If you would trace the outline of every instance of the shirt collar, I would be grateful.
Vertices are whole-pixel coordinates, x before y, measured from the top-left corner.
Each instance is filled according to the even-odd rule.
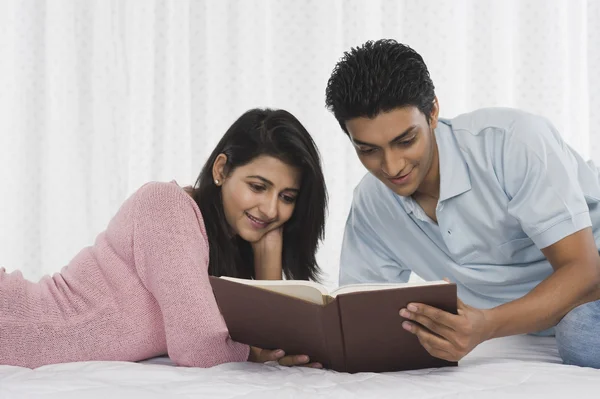
[[[468,166],[463,156],[462,151],[455,137],[450,120],[444,119],[439,119],[437,128],[435,130],[436,141],[438,149],[440,174],[440,191],[439,202],[455,197],[468,191],[471,189],[471,181]]]
[[[401,196],[396,193],[394,193],[394,195],[399,202],[403,207],[406,213],[410,214],[415,212],[416,206],[415,201],[411,198],[413,197],[407,197]]]

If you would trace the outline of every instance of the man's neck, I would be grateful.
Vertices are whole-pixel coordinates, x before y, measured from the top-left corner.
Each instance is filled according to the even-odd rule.
[[[435,199],[437,201],[440,195],[440,187],[441,183],[439,165],[439,157],[437,144],[434,140],[434,152],[432,162],[428,172],[423,181],[413,195],[413,199],[423,198],[423,197]]]

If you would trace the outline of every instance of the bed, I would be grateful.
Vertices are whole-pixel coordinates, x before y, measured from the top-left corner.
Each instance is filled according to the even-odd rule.
[[[600,398],[600,370],[562,365],[558,356],[554,337],[513,336],[489,341],[481,345],[459,363],[459,367],[376,374],[370,373],[348,374],[322,370],[242,363],[225,364],[209,369],[175,368],[167,358],[157,358],[138,363],[114,362],[85,362],[45,366],[34,370],[0,365],[0,399],[31,398],[148,398],[306,398],[523,398]]]

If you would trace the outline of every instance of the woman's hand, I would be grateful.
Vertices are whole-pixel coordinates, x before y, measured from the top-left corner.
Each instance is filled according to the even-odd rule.
[[[286,356],[283,350],[267,350],[251,346],[248,361],[259,363],[265,363],[271,361],[276,361],[283,366],[298,366],[316,368],[322,368],[321,363],[309,363],[310,360],[308,356],[304,355]]]
[[[251,244],[254,255],[255,275],[255,279],[262,280],[279,280],[282,276],[282,267],[281,263],[283,247],[283,226],[281,226],[268,232],[259,240]]]
[[[279,227],[269,231],[261,237],[261,239],[251,244],[255,254],[259,253],[263,255],[274,252],[281,252],[283,248],[283,226]]]

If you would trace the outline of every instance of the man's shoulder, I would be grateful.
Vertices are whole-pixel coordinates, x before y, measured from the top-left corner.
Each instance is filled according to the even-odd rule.
[[[505,107],[490,107],[488,108],[482,108],[466,113],[461,114],[448,120],[455,132],[467,132],[473,135],[481,135],[493,128],[498,133],[511,133],[516,129],[522,127],[529,127],[547,124],[547,119],[542,116],[518,109]]]

